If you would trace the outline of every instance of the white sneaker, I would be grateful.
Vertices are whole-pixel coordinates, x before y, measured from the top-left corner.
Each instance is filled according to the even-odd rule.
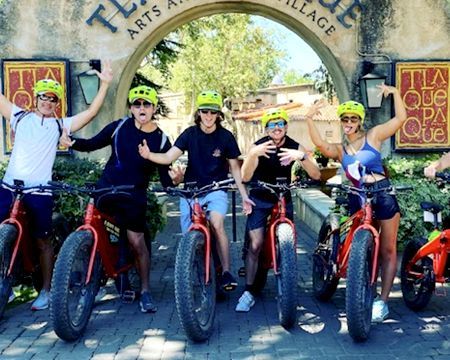
[[[388,316],[389,315],[389,311],[387,303],[380,299],[375,299],[373,303],[372,312],[372,322],[376,323],[380,323],[384,321]]]
[[[100,287],[95,297],[95,303],[100,302],[101,302],[104,297],[106,296],[107,292],[106,288],[104,287]]]
[[[244,292],[239,299],[239,300],[236,306],[235,311],[240,312],[249,312],[251,308],[252,307],[253,307],[255,303],[254,296],[248,291],[244,291]]]
[[[49,304],[49,292],[45,291],[47,290],[42,289],[38,296],[33,303],[31,307],[31,310],[35,311],[38,310],[43,310],[48,308]]]

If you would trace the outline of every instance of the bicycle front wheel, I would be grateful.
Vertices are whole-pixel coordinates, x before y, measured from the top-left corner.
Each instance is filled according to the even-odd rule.
[[[16,227],[10,224],[4,224],[0,226],[0,320],[4,313],[11,292],[13,280],[12,275],[8,276],[7,273],[11,262],[13,246],[18,234]]]
[[[374,296],[375,286],[370,284],[373,266],[374,241],[372,233],[366,230],[360,230],[355,233],[352,241],[347,272],[346,303],[346,310],[349,335],[357,342],[365,341],[368,337],[371,325],[372,307]]]
[[[277,301],[279,318],[281,325],[285,328],[290,328],[296,323],[297,315],[297,273],[296,254],[294,234],[293,228],[288,223],[282,223],[276,228],[277,244],[277,258],[279,274],[277,276]]]
[[[62,339],[66,341],[74,341],[81,337],[88,323],[91,314],[96,293],[99,285],[100,269],[100,258],[97,254],[90,282],[86,285],[86,281],[93,240],[93,234],[89,231],[78,231],[69,235],[62,247],[59,254],[54,268],[51,286],[52,286],[50,308],[50,315],[55,333]]]
[[[181,325],[189,339],[196,342],[205,341],[210,337],[213,329],[215,315],[216,293],[215,271],[212,256],[209,268],[209,283],[205,283],[205,238],[204,234],[198,231],[190,231],[183,237],[178,246],[175,263],[175,296],[176,306]]]

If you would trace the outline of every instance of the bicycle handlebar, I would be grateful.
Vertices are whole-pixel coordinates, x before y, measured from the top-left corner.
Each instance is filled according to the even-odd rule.
[[[435,175],[435,177],[445,181],[445,182],[450,183],[450,172],[437,172]]]
[[[21,193],[42,192],[50,192],[55,188],[52,186],[46,185],[24,186],[23,183],[14,184],[10,184],[1,180],[0,179],[0,184],[5,186],[6,188],[15,193]]]
[[[413,188],[412,186],[408,185],[399,185],[395,186],[391,185],[386,187],[376,189],[372,189],[360,188],[350,185],[344,184],[328,183],[330,184],[326,184],[326,186],[340,189],[357,195],[360,194],[374,194],[382,192],[389,192],[395,195],[396,191],[399,191],[412,190]]]
[[[314,185],[320,184],[320,182],[313,180],[299,181],[295,181],[290,183],[289,184],[285,178],[281,180],[274,184],[270,183],[259,180],[245,183],[247,185],[252,188],[260,188],[268,190],[272,193],[276,195],[279,193],[284,192],[290,191],[291,189],[298,188],[305,188]]]
[[[174,187],[170,187],[159,189],[171,195],[177,195],[187,199],[188,198],[195,198],[213,191],[220,190],[229,189],[231,184],[235,183],[235,180],[232,178],[220,181],[209,184],[200,188],[193,187],[185,189]],[[158,191],[158,189],[152,189],[152,191]]]
[[[121,185],[102,188],[97,189],[92,186],[77,186],[70,184],[61,182],[53,181],[49,181],[49,185],[54,189],[70,193],[79,193],[86,194],[90,196],[101,194],[109,193],[114,194],[118,194],[118,193],[130,195],[129,193],[122,190],[132,190],[136,187],[133,185]]]

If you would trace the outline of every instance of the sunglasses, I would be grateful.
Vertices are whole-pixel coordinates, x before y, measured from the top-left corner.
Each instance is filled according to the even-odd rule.
[[[350,116],[343,116],[345,117],[341,117],[340,120],[343,123],[352,123],[354,124],[358,122],[359,121],[359,117],[358,116],[354,116],[348,117]]]
[[[49,96],[41,94],[42,95],[38,95],[38,99],[45,102],[57,103],[58,102],[58,98],[55,96]]]
[[[285,127],[286,123],[285,121],[279,121],[277,122],[269,122],[266,127],[267,128],[271,130],[275,129],[276,126],[278,126],[278,128],[283,129]]]
[[[142,106],[147,109],[153,106],[154,105],[150,102],[146,101],[134,101],[132,104],[132,106],[136,108],[140,108]]]
[[[200,113],[205,115],[209,113],[212,115],[216,115],[218,112],[218,111],[207,109],[204,109],[200,110]]]

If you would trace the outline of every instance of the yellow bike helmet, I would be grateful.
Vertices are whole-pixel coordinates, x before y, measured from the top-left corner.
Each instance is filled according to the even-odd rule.
[[[274,120],[280,119],[285,120],[287,124],[289,121],[289,117],[285,109],[279,108],[271,108],[273,109],[266,110],[261,119],[262,125],[264,129],[266,127],[268,122]]]
[[[42,79],[38,81],[35,84],[33,89],[36,96],[40,94],[49,93],[56,95],[58,99],[61,99],[63,95],[64,91],[61,85],[57,81],[50,79]]]
[[[218,92],[214,91],[204,91],[199,94],[197,98],[196,103],[197,110],[206,109],[218,111],[222,111],[223,104],[222,97]]]
[[[361,123],[363,123],[365,118],[365,110],[364,106],[360,103],[355,101],[348,101],[339,105],[337,109],[337,114],[339,118],[343,116],[342,115],[346,113],[350,113],[355,114],[359,116],[361,120]]]
[[[158,98],[156,90],[148,86],[144,85],[140,85],[140,86],[135,87],[130,90],[128,96],[128,100],[131,105],[135,100],[140,99],[142,99],[152,103],[154,107],[156,107],[158,103]]]

